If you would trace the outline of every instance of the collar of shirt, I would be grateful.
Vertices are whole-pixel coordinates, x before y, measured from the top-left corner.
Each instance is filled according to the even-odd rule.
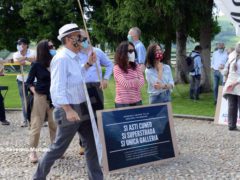
[[[77,60],[79,59],[78,54],[65,47],[64,46],[63,52],[72,59]]]
[[[33,52],[29,49],[27,49],[26,54],[25,56],[28,57],[33,56]],[[17,58],[22,57],[24,57],[21,53],[20,51],[15,52],[17,53]]]
[[[133,43],[135,46],[142,41],[138,40],[136,41],[133,42]]]
[[[88,49],[83,49],[78,53],[81,54],[81,53],[84,54],[89,55],[90,51],[90,48],[86,48]]]

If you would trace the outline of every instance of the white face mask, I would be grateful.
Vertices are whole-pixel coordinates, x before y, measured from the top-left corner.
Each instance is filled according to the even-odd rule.
[[[128,51],[128,58],[129,62],[135,62],[135,53],[134,52],[130,53]]]
[[[17,50],[21,52],[23,49],[21,45],[17,45]]]

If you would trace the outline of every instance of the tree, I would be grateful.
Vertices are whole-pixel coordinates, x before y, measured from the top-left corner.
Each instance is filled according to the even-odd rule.
[[[171,43],[175,38],[175,31],[173,26],[171,22],[172,18],[165,15],[161,9],[161,4],[157,3],[157,1],[147,0],[131,1],[133,0],[117,0],[115,1],[107,0],[105,1],[98,1],[96,5],[94,2],[87,1],[93,6],[93,10],[90,14],[91,18],[90,22],[93,29],[92,33],[95,38],[97,42],[109,42],[114,48],[122,41],[127,39],[127,35],[128,31],[131,27],[136,26],[140,28],[142,32],[141,40],[144,42],[145,46],[149,44],[149,42],[153,41],[164,44],[167,54],[168,61],[170,64],[171,47]]]
[[[216,18],[213,13],[213,7],[214,5],[213,0],[204,0],[202,1],[196,1],[195,5],[199,8],[195,10],[195,19],[199,19],[195,23],[195,29],[199,30],[197,31],[190,31],[190,35],[197,41],[199,41],[202,48],[202,54],[201,52],[203,66],[204,68],[203,69],[201,81],[202,90],[205,92],[209,92],[211,89],[211,73],[210,66],[211,46],[211,41],[214,37],[214,36],[220,32],[220,28],[218,25]]]
[[[57,46],[61,42],[57,39],[58,31],[60,27],[67,23],[72,23],[70,22],[77,23],[81,28],[83,23],[77,1],[75,0],[23,0],[23,7],[21,11],[21,16],[26,20],[28,34],[31,39],[35,41],[38,41],[42,39],[51,39]]]
[[[201,81],[202,86],[202,90],[205,92],[209,92],[211,89],[211,70],[210,66],[211,46],[211,40],[214,36],[216,34],[220,32],[220,29],[217,23],[213,18],[212,10],[213,8],[213,0],[205,0],[205,4],[204,1],[202,2],[205,7],[204,7],[202,12],[202,16],[200,15],[201,18],[200,23],[200,44],[203,49],[202,51],[203,67],[204,65],[203,72]]]
[[[1,0],[0,3],[0,33],[0,49],[6,49],[10,51],[15,51],[16,49],[16,43],[19,37],[27,37],[26,26],[24,19],[20,16],[19,12],[22,7],[22,0]]]
[[[176,53],[177,60],[176,65],[176,72],[175,83],[184,83],[188,82],[188,75],[186,69],[186,64],[185,60],[186,56],[186,42],[188,36],[193,37],[196,41],[200,41],[200,45],[203,47],[203,51],[202,51],[204,68],[202,80],[202,85],[205,92],[210,90],[210,60],[211,40],[219,31],[216,21],[212,18],[213,0],[193,0],[186,1],[184,0],[180,0],[176,1],[173,1],[173,5],[168,8],[165,8],[167,15],[175,17],[173,22],[176,28],[176,42],[177,46]],[[169,0],[161,0],[165,7],[169,5]]]

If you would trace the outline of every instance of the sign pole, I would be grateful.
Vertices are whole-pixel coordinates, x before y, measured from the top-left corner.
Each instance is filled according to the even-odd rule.
[[[86,96],[87,104],[89,112],[92,128],[95,142],[98,158],[99,163],[101,166],[102,162],[102,144],[101,144],[99,135],[98,130],[95,119],[93,111],[91,104],[91,103],[87,89],[86,83],[84,77],[83,79],[83,83],[84,91]],[[83,13],[83,12],[80,1],[78,0],[78,2],[81,13],[83,20],[85,30],[87,34],[88,38],[91,47],[92,49],[92,47],[89,34],[87,28]],[[98,78],[100,82],[102,84],[99,71],[97,64],[98,63],[95,63],[97,71]]]

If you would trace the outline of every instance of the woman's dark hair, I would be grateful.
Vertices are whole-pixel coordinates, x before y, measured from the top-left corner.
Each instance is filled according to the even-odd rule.
[[[147,49],[146,59],[145,64],[147,68],[154,68],[155,64],[155,54],[157,46],[158,46],[162,47],[161,46],[155,43],[154,44],[150,44]]]
[[[49,40],[42,40],[38,43],[37,47],[37,51],[36,62],[38,62],[43,65],[43,66],[47,68],[48,67],[50,66],[50,63],[52,59],[52,56],[49,51],[49,46],[48,44]]]
[[[130,45],[134,48],[135,58],[137,58],[137,51],[136,53],[135,47],[133,43],[126,41],[124,41],[120,43],[116,50],[115,57],[114,56],[115,61],[115,65],[116,63],[120,68],[121,69],[126,73],[128,73],[128,70],[129,66],[127,65],[129,64],[131,69],[135,70],[137,66],[136,62],[129,62],[128,64],[128,49],[128,45]]]

